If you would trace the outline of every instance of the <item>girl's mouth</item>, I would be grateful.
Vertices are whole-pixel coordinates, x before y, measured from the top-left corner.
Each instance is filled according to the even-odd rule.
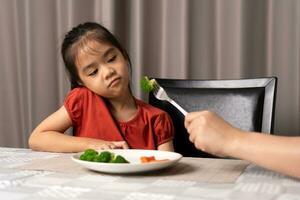
[[[109,84],[108,87],[113,87],[117,85],[120,81],[121,78],[120,77],[116,77],[118,78],[114,78]]]

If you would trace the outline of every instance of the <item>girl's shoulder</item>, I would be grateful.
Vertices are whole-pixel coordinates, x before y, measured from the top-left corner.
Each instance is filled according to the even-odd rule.
[[[67,95],[64,101],[64,106],[67,111],[68,112],[73,124],[79,124],[82,118],[83,108],[84,110],[84,102],[86,101],[84,97],[86,93],[88,93],[87,89],[83,87],[79,87],[71,90]]]
[[[73,89],[68,93],[68,96],[75,96],[80,95],[78,96],[83,95],[90,93],[91,93],[91,91],[85,87],[77,87]]]
[[[101,97],[97,95],[90,90],[85,87],[79,87],[71,90],[67,95],[65,99],[65,103],[70,104],[84,104],[88,102],[94,102],[95,100],[98,101],[103,101]]]
[[[94,95],[92,91],[91,91],[85,87],[78,87],[73,89],[67,94],[66,99],[82,99],[84,97],[92,96]]]

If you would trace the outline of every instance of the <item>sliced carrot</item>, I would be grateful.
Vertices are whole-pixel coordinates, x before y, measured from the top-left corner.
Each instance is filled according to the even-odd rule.
[[[155,160],[155,157],[153,156],[148,156],[150,157],[145,156],[141,156],[143,157],[140,157],[141,162],[143,163],[147,163]]]
[[[142,156],[140,157],[141,163],[159,162],[166,161],[169,159],[155,160],[157,159],[153,156]]]

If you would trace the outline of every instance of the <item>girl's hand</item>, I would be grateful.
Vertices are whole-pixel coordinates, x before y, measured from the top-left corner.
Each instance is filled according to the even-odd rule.
[[[94,143],[90,144],[88,148],[104,150],[107,149],[129,149],[129,148],[128,144],[124,141],[105,141],[101,140],[103,141],[92,142]]]
[[[129,149],[129,147],[127,143],[128,142],[122,141],[114,141],[116,142],[112,142],[116,150],[117,149]]]
[[[192,143],[193,142],[196,148],[209,153],[220,156],[230,156],[230,153],[233,147],[235,142],[239,136],[243,135],[240,130],[235,128],[225,121],[220,117],[214,113],[209,111],[202,111],[200,112],[195,112],[187,114],[185,118],[185,126],[189,134],[190,134],[189,139]]]

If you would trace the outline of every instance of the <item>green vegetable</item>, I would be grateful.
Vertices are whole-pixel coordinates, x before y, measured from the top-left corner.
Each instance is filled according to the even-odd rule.
[[[110,162],[113,163],[129,163],[125,158],[120,155],[118,155]]]
[[[80,160],[93,161],[94,159],[98,154],[98,152],[92,149],[89,149],[85,150],[83,154],[80,155]]]
[[[107,151],[103,151],[100,153],[92,149],[86,149],[83,154],[81,154],[79,159],[82,160],[95,162],[110,163],[129,163],[125,158],[120,155],[115,156],[115,154],[111,152]]]
[[[114,155],[113,153],[106,151],[104,151],[102,152],[98,155],[95,157],[93,161],[98,162],[106,162],[106,163],[111,161],[112,159],[113,161]]]
[[[151,80],[146,76],[145,76],[141,79],[140,83],[141,87],[144,92],[148,92],[148,93],[152,91],[154,88],[156,82],[155,79],[151,79]]]

